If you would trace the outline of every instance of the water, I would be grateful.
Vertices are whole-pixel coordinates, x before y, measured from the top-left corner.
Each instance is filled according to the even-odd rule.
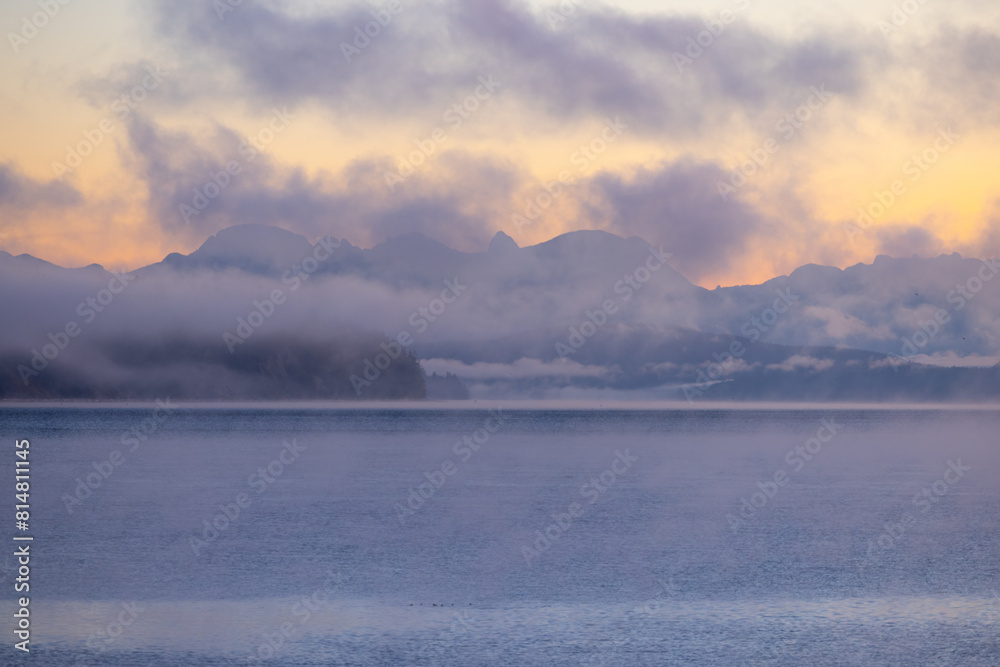
[[[985,410],[788,410],[778,409],[615,410],[503,409],[498,415],[483,408],[183,408],[154,414],[151,407],[9,407],[0,408],[1,431],[11,444],[2,463],[13,488],[13,438],[30,438],[32,463],[31,661],[38,665],[667,665],[1000,665],[1000,454],[996,445],[1000,412]],[[0,565],[4,588],[17,576],[10,555]],[[24,657],[6,647],[3,660],[20,663]],[[12,591],[3,613],[15,611]]]

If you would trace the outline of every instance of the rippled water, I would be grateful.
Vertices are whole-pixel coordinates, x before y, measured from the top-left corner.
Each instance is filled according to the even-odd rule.
[[[3,436],[32,442],[32,663],[42,665],[237,665],[241,664],[412,665],[735,665],[1000,664],[1000,453],[997,446],[1000,412],[958,410],[515,410],[459,409],[183,408],[153,423],[151,407],[0,408]],[[13,585],[12,557],[0,562],[2,585]],[[1,463],[12,481],[13,447]]]

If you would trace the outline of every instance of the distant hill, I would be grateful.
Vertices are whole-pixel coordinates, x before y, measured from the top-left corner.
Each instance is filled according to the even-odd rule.
[[[387,366],[374,381],[351,382],[352,375],[363,380],[365,359],[376,359],[383,351],[378,341],[371,338],[341,336],[335,339],[316,341],[289,339],[252,339],[235,355],[209,341],[177,339],[157,342],[152,346],[135,339],[108,341],[90,347],[86,364],[56,364],[38,373],[26,385],[17,366],[23,366],[23,359],[10,355],[0,358],[0,399],[53,399],[150,400],[160,398],[183,400],[322,399],[328,400],[421,399],[427,397],[423,374],[415,358],[405,353]]]
[[[913,363],[975,358],[984,366],[1000,358],[1000,280],[995,263],[949,255],[926,259],[881,257],[846,269],[809,265],[760,285],[704,290],[671,268],[670,250],[599,231],[576,231],[523,249],[501,232],[483,253],[459,252],[418,233],[396,237],[368,250],[329,237],[316,241],[272,226],[242,225],[221,231],[188,255],[174,253],[123,278],[96,265],[67,270],[29,256],[0,253],[0,308],[9,318],[0,340],[1,395],[130,397],[170,390],[192,397],[416,398],[426,396],[556,396],[605,391],[672,397],[686,396],[772,399],[995,400],[997,368],[941,368]],[[40,375],[25,384],[16,369],[28,364],[72,323],[80,329]],[[386,345],[411,350],[383,370],[369,366]],[[247,342],[232,348],[226,341],[247,318],[257,318]],[[720,374],[718,366],[736,343],[744,349]],[[380,380],[359,382],[365,369]]]

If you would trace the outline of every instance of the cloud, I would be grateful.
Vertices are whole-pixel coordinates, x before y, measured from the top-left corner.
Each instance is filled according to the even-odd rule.
[[[505,91],[533,110],[560,121],[626,113],[637,128],[656,133],[716,126],[732,119],[732,104],[738,104],[744,114],[769,117],[775,106],[785,108],[810,86],[824,84],[837,95],[856,96],[865,92],[871,47],[848,35],[818,33],[791,40],[772,37],[743,20],[732,26],[688,68],[679,71],[674,59],[705,27],[700,18],[688,16],[635,16],[608,8],[579,6],[560,22],[518,0],[443,1],[401,5],[402,10],[368,37],[357,33],[374,20],[370,9],[354,6],[294,13],[259,0],[246,0],[221,22],[210,4],[162,0],[156,4],[156,27],[189,63],[185,80],[191,95],[215,93],[221,86],[261,104],[318,102],[330,111],[391,116],[440,109],[476,85],[479,76],[494,74],[504,81]],[[204,69],[205,58],[218,66]]]
[[[687,64],[679,68],[676,60],[706,28],[702,16],[660,13],[632,14],[604,5],[577,4],[574,11],[554,15],[522,0],[500,0],[403,2],[385,25],[373,24],[373,8],[355,4],[324,6],[301,3],[292,8],[263,0],[245,0],[221,21],[212,4],[157,0],[152,11],[154,29],[174,53],[181,69],[168,95],[189,104],[203,98],[229,97],[241,106],[265,109],[275,104],[314,105],[335,119],[413,119],[436,113],[469,94],[481,76],[496,75],[503,83],[503,94],[520,112],[505,118],[511,132],[543,130],[619,114],[627,116],[637,134],[677,139],[683,131],[714,135],[751,128],[770,132],[777,117],[798,106],[810,86],[821,86],[849,104],[851,116],[881,115],[895,127],[903,120],[914,133],[955,118],[987,126],[995,123],[1000,86],[993,75],[1000,64],[1000,36],[992,25],[955,25],[956,16],[943,18],[934,32],[904,30],[887,42],[875,26],[821,24],[784,34],[741,13]],[[863,125],[847,119],[853,132]]]
[[[832,182],[820,173],[838,166],[870,129],[886,138],[886,123],[925,138],[927,126],[994,122],[998,85],[993,78],[1000,39],[989,24],[966,28],[943,23],[933,32],[907,29],[885,41],[874,27],[808,23],[791,33],[743,13],[681,70],[675,60],[706,27],[702,17],[685,14],[621,12],[607,5],[584,3],[558,17],[524,0],[406,0],[366,37],[357,37],[379,11],[363,4],[245,0],[220,19],[215,4],[158,0],[142,13],[155,31],[150,51],[170,69],[168,81],[130,120],[131,164],[149,186],[149,219],[166,232],[159,240],[167,248],[179,236],[190,244],[230,225],[245,223],[280,224],[314,238],[327,233],[369,246],[395,235],[418,231],[465,250],[482,249],[496,229],[511,231],[511,215],[525,211],[524,197],[537,198],[539,180],[552,180],[557,151],[571,152],[577,136],[607,118],[621,116],[630,127],[606,173],[583,177],[567,189],[555,206],[518,240],[529,244],[571,229],[596,227],[641,236],[674,252],[679,271],[707,285],[761,279],[811,260],[842,265],[873,252],[933,254],[942,241],[923,224],[869,232],[862,251],[851,249],[840,230],[826,231]],[[187,221],[179,213],[228,161],[241,158],[235,126],[284,106],[303,117],[302,130],[343,137],[357,160],[331,174],[259,155],[208,207]],[[495,76],[503,85],[472,133],[453,137],[418,172],[389,194],[383,176],[398,166],[388,155],[440,123],[441,112],[472,93],[482,76]],[[727,181],[736,158],[774,132],[775,121],[801,104],[812,86],[823,86],[837,99],[767,169],[773,169],[726,202],[718,198],[717,183]],[[103,79],[83,75],[74,89],[99,109],[143,75],[147,60],[114,64]],[[307,154],[310,166],[323,157],[298,131],[282,155]],[[205,116],[220,123],[207,132],[190,129]],[[89,218],[105,220],[116,212],[110,204]],[[344,56],[356,37],[363,48]]]
[[[419,232],[458,248],[481,251],[495,232],[494,219],[497,211],[515,210],[511,198],[524,178],[514,167],[502,161],[455,150],[435,155],[433,164],[420,169],[390,194],[383,175],[394,166],[386,159],[358,160],[342,172],[309,177],[300,169],[277,164],[266,152],[253,151],[235,132],[221,125],[207,138],[161,128],[148,119],[136,116],[129,121],[130,159],[149,188],[150,215],[167,232],[197,240],[232,225],[249,223],[278,225],[313,238],[328,234],[371,246],[391,236]],[[226,175],[227,164],[236,164],[232,174]],[[213,182],[227,182],[219,189]]]
[[[605,220],[605,228],[617,234],[639,236],[656,245],[662,245],[673,254],[672,265],[685,276],[696,281],[701,277],[724,268],[732,258],[744,250],[749,239],[767,230],[770,225],[752,206],[734,198],[725,202],[718,194],[717,183],[729,177],[716,165],[685,160],[652,170],[640,170],[631,178],[605,173],[594,178],[591,187],[595,197],[600,203],[596,217]]]
[[[853,336],[878,340],[890,340],[896,337],[888,327],[884,325],[874,328],[867,325],[864,321],[833,308],[822,306],[809,306],[802,312],[806,317],[810,317],[822,322],[823,330],[819,335],[828,340],[847,340]]]
[[[10,212],[26,212],[38,209],[67,208],[81,203],[82,198],[79,192],[69,185],[56,180],[46,182],[34,180],[20,172],[14,164],[0,164],[0,208]]]
[[[880,227],[874,230],[878,240],[879,248],[879,254],[884,254],[896,257],[909,257],[915,255],[922,257],[932,257],[944,252],[944,242],[931,231],[924,227],[912,225],[893,225]]]
[[[801,355],[794,355],[779,364],[771,364],[765,367],[766,370],[778,370],[792,372],[805,369],[814,372],[824,371],[832,367],[835,363],[833,359],[817,359],[812,357]]]
[[[1000,254],[1000,199],[993,203],[992,209],[988,215],[987,223],[980,233],[978,238],[975,243],[965,249],[965,254],[982,258],[988,258],[995,257]]]
[[[989,356],[971,355],[963,356],[951,351],[931,355],[921,354],[910,357],[910,360],[916,363],[942,367],[981,368],[985,368],[994,366],[1000,363],[1000,356]]]
[[[752,372],[761,366],[760,362],[749,363],[744,359],[741,358],[733,360],[728,360],[724,370],[727,377],[737,373]],[[694,374],[700,371],[710,371],[712,367],[719,365],[714,361],[707,361],[699,365],[684,364],[682,370]],[[713,381],[708,384],[714,384]]]
[[[926,76],[928,87],[936,93],[942,105],[952,106],[961,105],[955,111],[966,121],[995,125],[1000,99],[1000,86],[996,74],[1000,69],[1000,35],[982,26],[960,28],[950,25],[942,25],[930,43],[919,45],[919,50],[915,49],[920,69]]]
[[[612,371],[602,366],[584,365],[571,360],[545,362],[537,359],[523,358],[511,364],[477,362],[469,364],[457,360],[445,359],[429,359],[420,362],[428,373],[446,374],[451,373],[464,379],[477,380],[505,380],[528,379],[542,377],[582,377],[605,378],[611,375]]]

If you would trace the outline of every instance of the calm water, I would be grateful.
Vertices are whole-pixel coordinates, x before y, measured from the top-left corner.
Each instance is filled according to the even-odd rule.
[[[156,422],[145,408],[0,408],[0,429],[10,446],[1,461],[13,495],[14,437],[31,439],[33,665],[665,665],[1000,665],[1000,413],[987,411],[831,410],[502,410],[499,424],[487,409],[175,409]],[[14,560],[0,557],[6,613],[12,613]],[[8,645],[5,665],[29,662]]]

